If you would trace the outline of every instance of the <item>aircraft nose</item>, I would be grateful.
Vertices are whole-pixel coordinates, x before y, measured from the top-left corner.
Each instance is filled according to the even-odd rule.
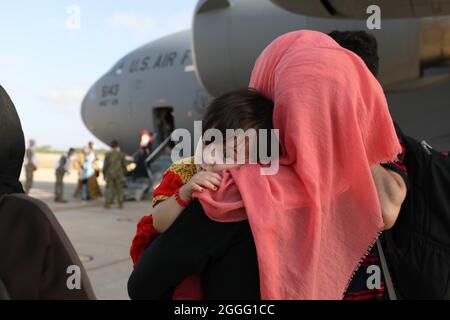
[[[95,109],[94,107],[96,99],[96,89],[94,85],[93,87],[91,87],[86,95],[83,100],[81,106],[81,116],[82,120],[85,125],[91,132],[95,131],[95,126],[94,126],[96,114],[95,113]]]

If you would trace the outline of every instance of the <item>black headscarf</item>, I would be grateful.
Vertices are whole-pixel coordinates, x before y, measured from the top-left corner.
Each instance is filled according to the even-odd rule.
[[[15,193],[24,193],[23,189],[19,179],[25,152],[25,146],[24,137],[19,117],[13,104],[9,96],[1,85],[0,88],[0,195]]]

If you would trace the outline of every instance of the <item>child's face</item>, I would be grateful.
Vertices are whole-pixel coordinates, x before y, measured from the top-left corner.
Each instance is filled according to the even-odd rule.
[[[208,145],[202,144],[202,148],[201,163],[197,164],[197,169],[200,170],[215,172],[220,172],[226,169],[235,168],[249,162],[249,152],[248,141],[239,143],[235,138],[234,140],[222,143],[212,143]],[[197,148],[197,155],[201,151]]]

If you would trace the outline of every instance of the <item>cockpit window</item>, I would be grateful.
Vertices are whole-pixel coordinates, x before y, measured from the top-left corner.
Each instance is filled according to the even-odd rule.
[[[123,72],[124,67],[125,63],[125,61],[123,60],[121,60],[113,67],[111,71],[111,75],[121,75]]]

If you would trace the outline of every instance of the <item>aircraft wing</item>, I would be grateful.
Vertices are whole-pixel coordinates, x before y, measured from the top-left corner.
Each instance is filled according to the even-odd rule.
[[[441,16],[450,15],[450,0],[358,0],[270,0],[276,5],[288,11],[308,16],[335,18],[351,18],[360,19],[368,17],[367,8],[372,5],[376,5],[380,7],[381,11],[381,17],[390,19],[405,18],[412,18]]]

